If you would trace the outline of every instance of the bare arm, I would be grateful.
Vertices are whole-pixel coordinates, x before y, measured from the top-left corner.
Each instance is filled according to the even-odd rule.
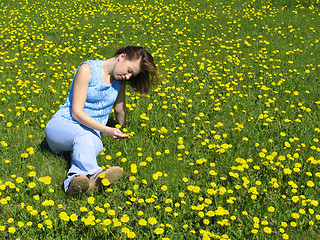
[[[125,96],[126,84],[127,83],[123,82],[117,98],[114,104],[114,108],[117,121],[122,127],[126,120],[126,109]]]
[[[91,79],[91,67],[87,64],[82,64],[78,69],[77,73],[75,77],[73,88],[72,107],[72,116],[75,120],[89,128],[97,130],[108,135],[113,138],[128,138],[129,136],[122,133],[119,129],[106,126],[92,118],[88,114],[84,112],[84,108],[87,96],[89,83]]]

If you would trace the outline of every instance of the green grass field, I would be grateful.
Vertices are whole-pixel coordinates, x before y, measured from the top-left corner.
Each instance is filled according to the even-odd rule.
[[[319,205],[320,189],[320,96],[318,92],[320,84],[320,23],[319,0],[281,0],[243,1],[211,0],[185,1],[169,0],[133,1],[72,0],[66,1],[0,0],[0,195],[0,239],[172,239],[320,239],[320,210]],[[159,84],[155,86],[147,97],[142,99],[130,89],[127,93],[127,126],[121,130],[131,135],[131,139],[118,141],[103,136],[104,151],[97,160],[102,167],[121,166],[125,171],[123,179],[101,193],[95,192],[76,198],[67,198],[62,188],[69,164],[69,157],[52,155],[41,150],[39,146],[44,137],[45,125],[67,96],[75,69],[81,62],[91,59],[106,59],[113,56],[116,49],[128,45],[141,45],[152,53],[162,75]],[[112,113],[110,123],[115,119]]]

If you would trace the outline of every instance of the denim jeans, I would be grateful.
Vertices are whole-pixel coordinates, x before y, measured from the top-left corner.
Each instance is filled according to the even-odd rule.
[[[86,127],[80,124],[74,123],[63,118],[53,118],[46,124],[45,134],[48,144],[51,150],[56,153],[63,153],[70,152],[71,160],[71,166],[67,174],[67,178],[64,182],[64,188],[66,192],[70,182],[73,176],[78,174],[89,175],[93,174],[102,170],[101,166],[98,166],[96,157],[103,151],[103,146],[100,135],[100,132],[94,130]]]

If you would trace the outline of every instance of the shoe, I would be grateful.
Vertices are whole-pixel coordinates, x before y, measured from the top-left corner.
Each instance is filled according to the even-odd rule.
[[[109,168],[96,173],[90,176],[89,177],[89,186],[90,184],[89,190],[93,190],[102,189],[104,185],[105,187],[110,185],[114,183],[119,180],[122,176],[123,175],[123,171],[120,167],[116,166],[115,167],[111,167]]]
[[[68,197],[69,196],[71,197],[77,195],[81,193],[86,193],[89,188],[90,185],[88,177],[87,177],[84,175],[76,175],[71,179],[67,192],[66,191]]]

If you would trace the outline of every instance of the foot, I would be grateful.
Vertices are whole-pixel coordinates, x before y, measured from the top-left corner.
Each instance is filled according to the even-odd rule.
[[[90,185],[88,177],[84,175],[80,174],[81,175],[76,175],[71,179],[67,192],[66,192],[69,197],[74,196],[81,193],[85,193],[89,188],[89,184]]]
[[[92,190],[100,189],[104,186],[109,186],[109,185],[114,183],[119,180],[122,176],[123,175],[123,171],[120,167],[116,166],[117,167],[111,167],[107,169],[101,171],[90,176],[89,179],[90,186],[89,189]]]

